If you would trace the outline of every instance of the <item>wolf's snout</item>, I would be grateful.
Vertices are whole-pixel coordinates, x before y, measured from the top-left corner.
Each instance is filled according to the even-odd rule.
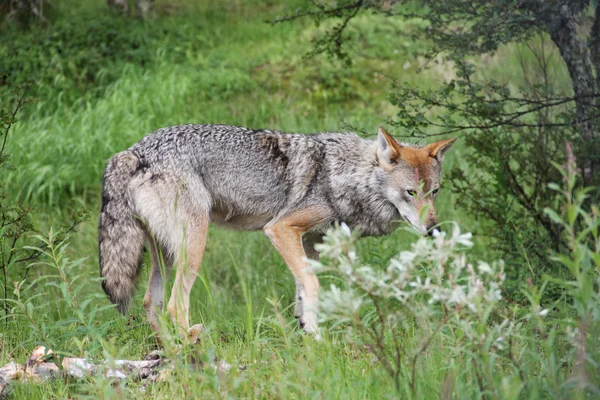
[[[439,232],[439,229],[437,227],[433,227],[433,228],[427,230],[427,235],[431,237],[435,236],[434,235],[434,232]]]
[[[434,222],[436,223],[428,224],[426,228],[427,229],[426,234],[431,237],[433,237],[434,233],[434,232],[438,231],[439,233],[439,228],[437,222],[438,221]]]

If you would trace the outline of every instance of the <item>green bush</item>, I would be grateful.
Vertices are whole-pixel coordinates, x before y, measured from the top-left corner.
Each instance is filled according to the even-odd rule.
[[[548,396],[559,398],[591,398],[600,391],[600,376],[597,371],[600,360],[600,216],[596,205],[587,213],[585,206],[591,188],[576,188],[577,173],[573,155],[568,146],[568,166],[559,170],[565,181],[564,187],[551,183],[550,188],[558,193],[558,209],[545,209],[546,215],[561,228],[560,234],[567,244],[563,252],[553,254],[553,259],[567,271],[566,281],[546,276],[539,286],[531,284],[521,287],[530,307],[511,306],[502,300],[501,287],[506,280],[502,263],[470,262],[466,249],[472,245],[470,234],[464,234],[455,226],[452,234],[438,233],[432,241],[422,237],[413,243],[411,249],[394,256],[384,270],[373,267],[359,256],[355,247],[356,235],[345,226],[329,232],[324,243],[318,247],[327,262],[312,262],[315,268],[337,273],[343,283],[341,287],[333,285],[322,297],[321,308],[323,320],[331,323],[348,340],[364,346],[377,357],[379,366],[394,380],[399,396],[421,398],[430,378],[423,371],[427,359],[441,353],[448,361],[446,375],[453,380],[444,396],[464,398],[536,398]],[[550,283],[560,286],[565,296],[552,303],[546,303],[544,293]],[[417,346],[407,347],[403,340],[403,331],[414,329]]]

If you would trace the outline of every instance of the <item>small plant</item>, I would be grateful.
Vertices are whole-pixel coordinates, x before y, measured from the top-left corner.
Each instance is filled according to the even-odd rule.
[[[13,94],[15,98],[15,104],[12,111],[0,110],[0,128],[2,132],[0,151],[0,270],[2,282],[2,294],[3,310],[6,316],[9,311],[9,305],[5,300],[9,298],[10,290],[8,271],[11,266],[17,263],[28,261],[34,258],[34,254],[20,249],[21,242],[25,234],[31,230],[30,213],[32,209],[8,199],[4,188],[5,170],[11,168],[9,163],[10,157],[6,150],[7,140],[12,126],[18,121],[17,114],[27,104],[33,102],[32,98],[27,96],[31,83],[23,85],[15,87]]]
[[[84,356],[101,354],[108,342],[104,339],[112,321],[108,320],[98,323],[100,314],[113,306],[103,301],[104,297],[98,290],[88,290],[100,286],[101,277],[92,277],[80,268],[85,259],[71,260],[66,256],[67,242],[62,235],[58,236],[51,229],[47,237],[37,236],[40,246],[26,248],[40,254],[39,260],[29,266],[44,269],[45,273],[30,282],[26,280],[15,282],[13,290],[14,300],[7,301],[12,305],[10,315],[5,318],[17,324],[25,324],[31,333],[30,340],[32,344],[40,344],[48,348],[56,349],[73,348],[77,350],[69,353]],[[35,291],[35,287],[44,287],[45,291]]]
[[[465,336],[477,337],[477,329],[488,322],[491,311],[501,299],[500,287],[504,279],[503,266],[501,262],[490,264],[481,261],[475,266],[467,262],[463,250],[472,246],[471,233],[461,233],[458,225],[454,225],[451,235],[437,231],[433,240],[422,237],[412,244],[411,250],[402,252],[392,258],[385,271],[378,271],[366,264],[358,257],[355,246],[357,235],[343,224],[339,229],[329,232],[323,244],[317,247],[325,259],[330,260],[328,266],[315,262],[315,266],[321,269],[338,271],[348,286],[344,289],[333,287],[323,294],[321,304],[323,319],[333,323],[335,327],[355,333],[362,342],[377,358],[395,382],[397,390],[401,391],[401,381],[408,381],[413,394],[417,393],[417,365],[420,357],[424,354],[440,332],[452,321],[461,326]],[[413,349],[406,348],[398,339],[399,331],[414,323],[430,328],[420,347]],[[498,326],[490,342],[499,342],[507,326]]]
[[[568,251],[554,254],[554,260],[568,270],[571,280],[556,282],[564,288],[568,302],[565,313],[569,316],[562,321],[568,344],[565,363],[571,368],[568,378],[561,389],[574,389],[582,393],[595,394],[600,393],[600,378],[598,372],[600,361],[600,283],[600,215],[598,204],[589,205],[591,188],[581,188],[577,186],[580,174],[571,146],[568,142],[566,146],[567,161],[564,167],[554,164],[563,176],[564,186],[549,184],[550,188],[557,191],[561,206],[557,211],[548,208],[544,211],[554,222],[562,228],[564,240],[568,245]],[[541,324],[540,331],[545,328]]]

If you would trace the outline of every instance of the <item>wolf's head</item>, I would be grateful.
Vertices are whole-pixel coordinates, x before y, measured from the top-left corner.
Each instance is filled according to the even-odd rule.
[[[400,144],[380,126],[377,141],[377,157],[378,163],[385,175],[385,185],[384,192],[389,201],[396,206],[402,218],[422,233],[431,234],[438,223],[434,205],[434,201],[440,189],[440,181],[442,170],[442,162],[445,154],[450,148],[456,139],[441,140],[422,147],[413,147]]]

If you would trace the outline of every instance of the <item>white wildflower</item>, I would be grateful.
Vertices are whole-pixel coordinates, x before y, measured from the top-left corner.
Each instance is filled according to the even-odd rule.
[[[341,261],[339,265],[339,269],[342,273],[347,275],[351,275],[353,271],[353,267],[352,264],[344,261]]]
[[[496,339],[494,342],[494,346],[498,348],[499,350],[503,350],[504,348],[505,337],[501,336],[497,338]]]
[[[426,238],[422,237],[412,244],[412,252],[413,252],[417,255],[423,258],[427,258],[429,256],[432,246],[432,245],[431,241]]]
[[[350,320],[352,316],[358,312],[363,304],[363,299],[352,290],[342,290],[331,284],[330,290],[322,294],[319,307],[322,312],[320,313],[322,320],[333,320],[338,323]]]
[[[462,234],[461,234],[459,225],[458,224],[454,224],[452,236],[452,241],[458,244],[462,245],[466,247],[472,247],[473,245],[472,240],[471,242],[472,234],[469,232]]]
[[[417,257],[417,253],[409,251],[402,251],[397,258],[402,264],[409,264],[413,262]]]
[[[357,232],[353,232],[346,224],[327,232],[323,244],[317,247],[323,258],[329,259],[328,266],[337,269],[348,288],[343,290],[332,286],[330,290],[322,293],[321,302],[322,318],[327,319],[337,326],[342,323],[354,324],[363,307],[372,306],[374,302],[382,304],[387,319],[398,321],[405,319],[407,313],[418,313],[435,315],[440,309],[432,304],[442,304],[448,313],[457,313],[457,322],[464,326],[465,335],[477,341],[479,334],[473,327],[483,313],[491,309],[502,298],[501,285],[505,278],[502,262],[494,263],[480,262],[469,264],[463,248],[473,246],[471,233],[462,233],[457,224],[448,232],[435,231],[433,239],[421,237],[412,243],[410,250],[400,252],[392,258],[386,268],[381,269],[364,262],[356,248]],[[505,338],[510,337],[513,326],[505,328],[505,324],[491,325],[493,342],[494,349],[506,348]],[[549,310],[541,310],[540,315],[545,315]],[[311,266],[321,263],[308,261]],[[392,306],[402,303],[402,307]]]
[[[446,238],[446,232],[442,232],[438,230],[434,231],[434,241],[435,247],[439,249],[444,248],[446,244],[450,245],[450,243],[446,243],[445,236]]]
[[[487,274],[492,275],[493,273],[493,271],[489,264],[485,262],[481,261],[479,261],[478,264],[478,271],[483,274]]]
[[[450,294],[448,301],[448,305],[464,305],[466,302],[466,295],[464,291],[463,286],[459,285],[458,285],[453,288],[453,289]]]

